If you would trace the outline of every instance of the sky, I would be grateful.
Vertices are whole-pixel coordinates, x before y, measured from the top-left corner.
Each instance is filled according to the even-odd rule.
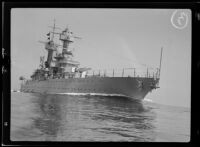
[[[163,53],[161,73],[160,78],[159,89],[154,90],[145,97],[157,103],[178,106],[190,107],[191,97],[191,11],[188,9],[177,10],[175,9],[113,9],[69,8],[62,9],[38,8],[13,8],[11,11],[11,89],[19,89],[20,85],[19,76],[25,76],[28,80],[35,69],[39,67],[39,60],[41,55],[47,57],[47,51],[44,49],[44,45],[38,42],[40,40],[44,42],[47,38],[46,34],[52,29],[47,26],[52,26],[55,18],[57,27],[64,29],[68,26],[75,35],[82,38],[76,40],[73,46],[75,49],[74,53],[75,55],[74,59],[80,62],[82,67],[90,67],[93,69],[109,69],[116,68],[121,69],[124,67],[135,67],[141,69],[148,67],[155,69],[159,67],[160,53],[161,47],[163,47]],[[178,28],[173,24],[177,25],[178,12],[184,12],[188,19],[183,28]],[[180,13],[180,17],[184,16]]]

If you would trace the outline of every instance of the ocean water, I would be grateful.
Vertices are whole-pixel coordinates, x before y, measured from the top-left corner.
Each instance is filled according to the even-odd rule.
[[[97,96],[80,96],[58,95],[45,95],[28,93],[12,92],[11,95],[11,140],[14,141],[85,141],[105,141],[146,142],[190,142],[190,109],[188,108],[169,106],[158,104],[145,100],[141,102],[137,102],[129,98]]]

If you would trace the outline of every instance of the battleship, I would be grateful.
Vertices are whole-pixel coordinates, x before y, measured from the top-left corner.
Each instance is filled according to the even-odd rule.
[[[117,75],[115,70],[113,68],[112,74],[108,75],[106,71],[102,72],[94,72],[91,68],[85,67],[81,67],[79,62],[74,60],[74,50],[70,47],[73,42],[77,39],[82,39],[74,35],[68,27],[59,32],[57,27],[55,25],[55,20],[51,31],[47,35],[47,41],[39,41],[44,44],[47,51],[47,59],[45,60],[44,56],[40,56],[40,64],[38,68],[33,73],[30,77],[30,79],[25,79],[22,75],[19,80],[22,80],[20,91],[29,93],[52,94],[84,95],[114,96],[126,97],[135,99],[136,100],[143,100],[146,95],[154,89],[159,88],[160,73],[161,69],[162,51],[161,47],[160,66],[156,72],[150,73],[148,69],[144,72],[147,73],[143,76],[137,74],[137,68],[123,68],[120,75]],[[131,74],[125,76],[125,70],[132,70]],[[62,44],[58,44],[54,39],[56,35]],[[59,54],[58,48],[63,49]]]

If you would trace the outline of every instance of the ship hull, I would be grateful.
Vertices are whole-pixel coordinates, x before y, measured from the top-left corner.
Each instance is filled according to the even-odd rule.
[[[112,96],[116,96],[127,97],[132,98],[137,100],[141,100],[146,96],[148,92],[152,91],[155,87],[156,82],[158,81],[153,78],[133,77],[90,77],[86,78],[82,78],[60,79],[50,79],[39,81],[37,80],[33,81],[31,80],[21,85],[21,91],[23,92],[27,92],[47,94],[56,94],[87,95],[95,95]],[[152,87],[153,82],[154,86]]]

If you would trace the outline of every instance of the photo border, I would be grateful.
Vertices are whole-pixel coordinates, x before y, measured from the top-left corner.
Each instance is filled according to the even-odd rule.
[[[2,67],[2,119],[2,145],[51,145],[68,145],[66,144],[75,145],[83,145],[83,143],[87,146],[93,146],[97,143],[101,146],[105,144],[108,145],[121,145],[129,144],[129,142],[97,142],[52,142],[44,141],[46,142],[36,141],[10,141],[10,129],[11,125],[10,121],[11,117],[11,59],[11,38],[11,9],[14,8],[115,8],[124,9],[128,8],[137,9],[190,9],[192,13],[192,43],[192,53],[191,60],[192,58],[191,67],[191,127],[191,131],[190,133],[191,137],[190,142],[186,143],[174,142],[131,142],[131,143],[136,144],[147,145],[152,144],[152,146],[157,145],[165,145],[167,146],[172,145],[176,145],[187,146],[196,145],[199,141],[200,135],[200,131],[199,126],[200,122],[198,121],[199,113],[198,98],[197,89],[199,84],[197,80],[200,73],[196,71],[200,68],[200,60],[198,56],[198,46],[199,48],[197,28],[200,23],[200,15],[199,4],[192,2],[191,3],[185,2],[181,3],[177,2],[168,2],[164,3],[154,2],[47,2],[3,2],[2,5],[2,31],[2,58],[3,62]],[[4,51],[4,57],[3,54],[3,49]],[[3,70],[4,66],[4,72]]]

